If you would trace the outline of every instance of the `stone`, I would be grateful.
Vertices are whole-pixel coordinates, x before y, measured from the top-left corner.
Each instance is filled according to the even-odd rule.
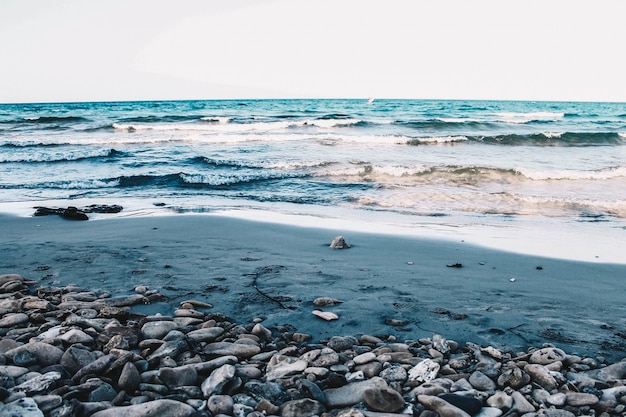
[[[387,383],[394,382],[398,382],[403,383],[408,379],[408,374],[406,370],[402,366],[392,365],[380,371],[379,376],[384,379]]]
[[[511,395],[513,401],[513,405],[510,409],[520,415],[527,413],[534,412],[535,408],[520,392],[514,391]]]
[[[360,365],[368,363],[375,360],[377,355],[372,352],[366,352],[361,354],[354,357],[353,361],[355,365]]]
[[[470,417],[470,415],[464,411],[457,407],[451,404],[447,401],[441,398],[434,396],[424,395],[420,395],[416,398],[418,402],[423,405],[427,408],[434,411],[441,417]]]
[[[497,385],[501,388],[510,387],[514,389],[518,389],[523,386],[527,385],[531,379],[529,375],[521,369],[516,367],[515,367],[505,369],[497,379]]]
[[[623,379],[626,379],[626,361],[622,360],[622,361],[609,365],[599,370],[595,376],[598,380],[607,382],[611,381],[615,381]]]
[[[346,337],[338,336],[334,336],[330,338],[327,344],[327,347],[337,352],[341,352],[353,348],[353,346],[358,344],[357,339],[351,336],[344,336]]]
[[[493,395],[487,398],[486,402],[490,407],[494,407],[503,410],[509,410],[513,405],[513,399],[509,395],[502,391],[498,391]]]
[[[28,315],[24,313],[11,313],[4,315],[0,321],[0,328],[7,328],[21,325],[22,324],[28,323],[29,319]]]
[[[318,297],[313,301],[313,305],[317,307],[332,306],[339,304],[341,304],[343,301],[334,298],[328,297]]]
[[[288,375],[304,371],[308,367],[308,362],[304,360],[291,357],[285,355],[275,354],[266,365],[266,380],[270,381],[284,377]]]
[[[113,400],[117,396],[117,392],[109,383],[104,383],[92,390],[89,394],[89,402],[105,402],[105,401],[109,402]]]
[[[159,399],[139,404],[121,407],[115,407],[93,413],[90,417],[139,417],[148,416],[171,417],[191,417],[195,411],[193,407],[182,402],[166,399]]]
[[[496,387],[496,383],[480,371],[475,371],[469,376],[468,382],[476,389],[480,391],[493,391]]]
[[[500,417],[503,413],[503,411],[498,408],[490,407],[483,407],[478,413],[473,416],[474,417]]]
[[[335,249],[345,249],[350,248],[350,245],[348,244],[343,236],[336,236],[332,241],[330,245],[330,248]]]
[[[305,353],[299,358],[307,362],[310,366],[317,367],[321,367],[328,368],[340,362],[339,354],[332,349],[328,348],[324,348],[322,349],[315,349]]]
[[[94,342],[94,339],[83,331],[79,329],[71,329],[59,337],[65,344],[70,345],[79,343],[82,344],[89,344]]]
[[[260,401],[264,399],[275,405],[279,406],[291,399],[287,391],[280,385],[274,382],[262,382],[253,380],[246,383],[244,387],[245,392],[258,401]]]
[[[284,403],[281,407],[281,417],[307,417],[315,415],[320,415],[325,410],[323,405],[319,402],[315,400],[307,398],[302,399],[294,400]]]
[[[30,352],[26,350],[21,350],[13,356],[13,363],[18,366],[27,367],[37,364],[37,358]]]
[[[463,395],[451,394],[443,394],[438,397],[447,402],[473,416],[481,410],[483,402],[473,397]]]
[[[209,328],[203,328],[196,330],[191,331],[187,333],[187,337],[190,342],[212,342],[216,340],[220,336],[224,333],[224,329],[220,327],[211,327]]]
[[[557,407],[561,407],[565,405],[567,397],[566,397],[565,393],[558,392],[547,397],[545,401],[549,405],[555,406]]]
[[[367,389],[386,388],[387,384],[381,377],[375,377],[370,379],[351,383],[340,387],[327,389],[323,390],[324,394],[327,398],[327,406],[330,408],[337,408],[348,407],[364,400],[364,393]]]
[[[436,378],[440,368],[439,364],[429,359],[425,359],[419,363],[409,370],[408,375],[408,381],[429,382]]]
[[[59,363],[60,360],[64,353],[64,351],[50,344],[42,342],[32,342],[10,350],[5,353],[5,356],[12,358],[21,351],[27,351],[36,357],[39,364],[43,367]]]
[[[234,379],[236,371],[235,365],[226,364],[215,370],[201,383],[201,388],[204,398],[207,399],[213,395],[218,394],[222,394],[222,391],[225,386]]]
[[[300,391],[304,393],[308,397],[316,400],[324,404],[327,403],[327,399],[325,395],[321,389],[317,384],[313,382],[303,378],[304,379],[300,379]]]
[[[394,413],[404,408],[405,402],[401,394],[395,390],[387,387],[383,387],[381,388],[368,388],[363,393],[364,400],[368,407],[375,411],[390,413]]]
[[[61,358],[59,363],[62,365],[72,374],[76,373],[80,369],[92,362],[96,360],[99,356],[97,352],[93,352],[87,349],[74,346],[70,346],[63,354]]]
[[[566,401],[567,405],[575,407],[588,406],[592,406],[598,403],[601,400],[595,395],[590,393],[578,392],[565,392],[566,397]]]
[[[330,321],[337,320],[339,319],[338,315],[332,312],[326,312],[319,310],[314,310],[313,309],[312,314],[326,321]]]
[[[230,396],[226,395],[212,395],[207,401],[207,408],[211,413],[213,415],[223,414],[226,415],[231,415],[233,412],[233,400]]]
[[[63,398],[59,395],[37,395],[32,397],[35,401],[38,407],[43,413],[47,413],[52,410],[61,406],[63,402]]]
[[[118,386],[124,390],[131,394],[135,392],[139,385],[141,381],[141,377],[135,365],[131,362],[127,362],[123,367],[118,380]]]
[[[43,392],[49,388],[55,381],[60,380],[62,376],[60,372],[52,371],[54,372],[48,372],[30,379],[10,389],[10,391],[15,392],[22,392],[31,395]]]
[[[141,331],[144,337],[148,339],[162,339],[168,333],[172,330],[176,329],[178,326],[175,322],[171,321],[150,321],[152,322],[147,322],[141,327]]]
[[[151,354],[146,358],[150,363],[157,363],[162,359],[168,357],[175,357],[188,349],[188,343],[184,340],[176,340],[168,341],[164,343]]]
[[[235,356],[240,359],[246,359],[258,354],[261,350],[259,346],[239,343],[223,342],[208,343],[204,348],[204,353],[210,356]]]
[[[173,389],[177,387],[195,385],[198,375],[195,368],[187,366],[181,366],[172,368],[166,367],[160,368],[158,372],[158,377],[168,388]]]
[[[445,393],[449,392],[453,384],[453,381],[447,378],[437,378],[430,382],[424,383],[415,388],[410,392],[415,398],[419,395],[427,395],[436,396]]]
[[[524,369],[528,374],[533,382],[537,383],[548,391],[554,390],[558,385],[554,378],[546,368],[545,366],[536,364],[529,364],[524,367]]]
[[[546,365],[554,362],[561,361],[561,362],[567,359],[567,356],[563,350],[557,348],[551,347],[546,347],[533,352],[529,359],[529,363],[535,364]]]
[[[9,403],[4,405],[0,404],[0,416],[13,417],[44,417],[44,415],[33,398],[25,397]]]

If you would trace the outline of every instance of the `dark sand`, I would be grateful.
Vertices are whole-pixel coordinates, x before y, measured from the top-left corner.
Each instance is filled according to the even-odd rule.
[[[615,362],[626,356],[626,308],[624,285],[626,265],[576,262],[496,251],[464,243],[271,224],[209,215],[187,215],[71,221],[56,217],[27,218],[0,216],[0,273],[17,273],[46,285],[77,285],[84,288],[110,292],[114,298],[131,294],[135,286],[144,285],[162,292],[170,301],[134,308],[137,312],[170,314],[184,299],[198,299],[214,304],[212,311],[229,316],[234,322],[247,323],[259,316],[266,327],[285,326],[312,335],[315,341],[338,335],[394,335],[400,340],[413,340],[437,333],[461,343],[470,342],[518,351],[550,342],[572,354],[604,357]],[[310,314],[316,297],[334,297],[344,303],[322,309],[336,313],[340,319],[328,323]],[[332,250],[328,246],[334,236],[342,234],[353,247],[347,250]],[[461,262],[462,268],[446,267]]]

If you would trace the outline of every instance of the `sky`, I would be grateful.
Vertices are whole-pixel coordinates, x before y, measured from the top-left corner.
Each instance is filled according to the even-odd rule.
[[[0,0],[0,103],[184,99],[263,98],[368,98],[547,100],[564,101],[626,101],[626,90],[623,25],[626,3],[621,0],[174,0]]]

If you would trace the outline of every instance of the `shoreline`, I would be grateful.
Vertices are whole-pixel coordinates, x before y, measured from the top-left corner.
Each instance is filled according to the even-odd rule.
[[[169,314],[185,298],[198,298],[213,305],[213,310],[244,324],[260,317],[266,327],[292,325],[319,341],[337,335],[368,334],[414,340],[439,334],[461,343],[470,342],[515,351],[549,342],[567,351],[619,361],[626,350],[623,330],[626,326],[626,309],[620,296],[621,279],[626,275],[626,265],[594,262],[579,262],[500,251],[462,241],[351,231],[337,223],[334,228],[306,227],[246,220],[224,215],[179,215],[102,218],[97,221],[73,222],[54,217],[35,218],[1,215],[4,232],[0,273],[16,273],[45,285],[55,282],[109,292],[116,296],[130,295],[138,285],[154,289],[168,297],[168,301],[137,307],[138,313]],[[325,322],[312,315],[314,298],[331,296],[344,302],[324,309],[338,314],[340,320]],[[332,250],[327,246],[336,235],[343,235],[352,247],[347,250]],[[460,262],[461,268],[447,267]]]

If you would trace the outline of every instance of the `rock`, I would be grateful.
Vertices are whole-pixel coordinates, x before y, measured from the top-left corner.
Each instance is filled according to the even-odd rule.
[[[4,405],[0,404],[0,416],[7,417],[44,417],[43,412],[39,409],[37,404],[33,398],[25,397]]]
[[[187,333],[187,337],[190,342],[197,342],[195,343],[204,342],[212,342],[224,333],[224,329],[220,327],[213,327],[209,328],[204,328],[196,330],[191,331]]]
[[[139,385],[141,378],[139,373],[135,365],[131,362],[127,362],[123,367],[119,377],[118,382],[119,387],[131,394],[135,392]]]
[[[557,407],[561,407],[565,405],[567,397],[566,397],[565,393],[558,392],[560,393],[553,394],[548,396],[545,401],[549,405],[555,406]]]
[[[172,368],[166,367],[160,368],[158,372],[158,377],[168,388],[173,389],[177,387],[195,385],[198,375],[195,368],[187,366],[181,366]]]
[[[498,408],[490,407],[483,407],[478,413],[473,416],[474,417],[500,417],[503,413],[503,411]]]
[[[103,384],[92,390],[89,394],[89,402],[105,402],[105,401],[109,402],[113,400],[117,396],[117,392],[111,385],[107,383],[103,383]]]
[[[470,415],[464,411],[445,400],[441,398],[434,396],[424,395],[420,395],[416,398],[418,402],[423,405],[427,408],[434,411],[441,417],[470,417]]]
[[[535,410],[534,406],[518,391],[514,391],[511,395],[513,401],[513,405],[511,410],[521,415],[527,413],[534,412]]]
[[[327,399],[325,395],[318,385],[313,382],[306,379],[300,379],[300,387],[301,387],[300,391],[304,393],[308,397],[316,400],[324,404],[327,403]]]
[[[318,297],[313,301],[313,305],[317,307],[332,306],[343,303],[344,302],[337,299],[329,297]]]
[[[314,310],[313,309],[312,314],[324,320],[329,321],[337,320],[339,317],[335,313],[331,312],[326,312],[319,310]]]
[[[328,348],[324,348],[322,349],[318,349],[312,350],[300,356],[300,360],[301,359],[307,362],[310,366],[317,367],[321,367],[328,368],[340,362],[340,358],[337,352],[332,349]]]
[[[43,413],[47,413],[56,408],[60,407],[63,402],[63,398],[59,395],[39,395],[31,397],[36,401],[38,407]]]
[[[524,370],[527,372],[531,379],[533,381],[540,385],[547,390],[550,391],[554,390],[558,384],[554,378],[546,368],[545,366],[536,364],[529,364],[524,367]]]
[[[62,365],[72,374],[76,373],[80,369],[94,361],[99,357],[98,352],[93,352],[87,349],[74,346],[70,346],[63,354],[61,358],[59,363]]]
[[[335,249],[345,249],[350,248],[350,246],[345,240],[343,236],[336,236],[332,241],[330,245],[330,248]]]
[[[443,399],[449,403],[462,410],[472,416],[480,411],[482,407],[482,401],[479,400],[473,397],[463,395],[451,394],[443,394],[438,397]]]
[[[474,371],[470,376],[468,381],[474,388],[480,391],[493,391],[496,387],[496,383],[480,371]]]
[[[270,381],[275,379],[282,378],[288,375],[304,371],[308,367],[308,362],[304,360],[278,354],[276,354],[271,358],[266,367],[266,380]]]
[[[615,381],[623,379],[626,379],[626,361],[622,360],[622,361],[609,365],[599,370],[595,376],[598,380],[607,382],[611,381]]]
[[[32,342],[10,350],[5,353],[5,356],[12,358],[21,351],[27,351],[37,358],[38,363],[43,367],[59,363],[60,360],[64,353],[61,349],[47,343],[39,342]]]
[[[554,362],[566,360],[567,356],[563,350],[557,348],[551,347],[543,348],[536,351],[530,356],[529,361],[530,363],[535,364],[546,365]]]
[[[323,391],[325,396],[327,397],[327,406],[330,408],[339,408],[351,406],[364,400],[364,393],[367,389],[388,388],[386,383],[381,377],[375,377],[370,379],[351,383],[337,388],[330,388]]]
[[[44,392],[46,390],[56,381],[61,379],[62,376],[60,372],[48,372],[44,374],[37,376],[26,381],[10,389],[10,391],[15,392],[22,392],[30,395]]]
[[[275,405],[279,406],[291,399],[287,391],[280,385],[274,382],[249,381],[244,386],[245,392],[252,396],[255,400],[260,401],[264,399]]]
[[[82,344],[90,344],[94,342],[94,338],[90,336],[83,331],[79,329],[71,329],[59,337],[65,344],[70,345],[79,343]]]
[[[531,380],[530,376],[519,368],[515,367],[511,367],[504,370],[497,380],[497,385],[502,388],[509,387],[514,389],[518,389],[523,386],[527,385]]]
[[[5,328],[12,327],[27,323],[29,320],[29,316],[24,313],[10,313],[5,315],[0,320],[0,328]]]
[[[390,413],[394,413],[404,408],[405,402],[401,394],[395,390],[387,387],[383,387],[381,388],[368,388],[363,393],[364,400],[368,407],[375,411]]]
[[[233,365],[227,364],[215,370],[202,382],[201,387],[203,396],[207,399],[213,395],[218,394],[222,394],[222,391],[225,386],[235,378],[236,369]]]
[[[211,356],[235,356],[240,359],[246,359],[258,354],[261,350],[259,346],[227,342],[214,342],[206,345],[204,349],[204,353]]]
[[[141,331],[144,337],[150,339],[162,339],[168,333],[172,330],[176,329],[178,326],[175,322],[171,321],[154,321],[145,323],[142,327]]]
[[[115,407],[93,413],[90,417],[140,417],[147,416],[170,417],[191,417],[195,412],[194,408],[182,402],[166,399],[159,399],[140,404],[121,407]]]
[[[384,379],[387,383],[396,382],[404,383],[408,379],[408,374],[406,370],[401,366],[394,365],[396,366],[390,366],[380,371],[379,376]]]
[[[429,382],[436,378],[440,368],[439,364],[429,359],[425,359],[419,363],[409,370],[408,377],[408,381]]]
[[[493,395],[487,398],[486,402],[490,407],[494,407],[503,410],[509,410],[513,405],[513,399],[509,395],[502,391],[498,391]]]
[[[353,359],[354,364],[357,365],[362,365],[370,362],[376,359],[376,355],[372,352],[367,352],[356,356]]]
[[[358,345],[358,341],[355,337],[349,336],[341,337],[343,336],[334,336],[330,338],[327,344],[327,347],[337,352],[341,352],[346,350],[351,349],[356,345]]]
[[[600,400],[596,395],[588,393],[578,392],[569,392],[565,393],[567,405],[575,407],[588,406],[592,406],[598,403]]]
[[[322,414],[325,410],[323,405],[319,402],[315,400],[307,398],[302,399],[294,400],[284,403],[281,407],[281,417],[307,417]]]
[[[233,401],[231,397],[227,395],[212,395],[207,401],[207,408],[213,416],[220,414],[228,415],[232,415],[233,411]]]

